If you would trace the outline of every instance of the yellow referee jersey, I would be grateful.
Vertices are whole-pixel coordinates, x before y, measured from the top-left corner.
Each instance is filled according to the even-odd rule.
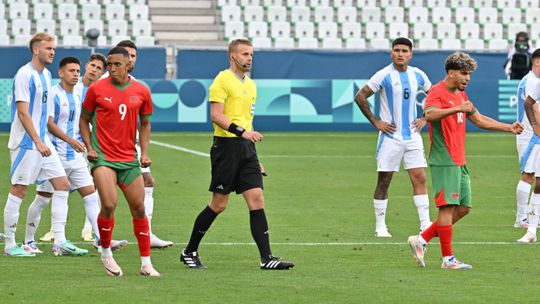
[[[256,83],[246,75],[242,81],[234,72],[229,69],[220,72],[215,78],[209,89],[209,102],[215,102],[224,103],[224,115],[237,125],[242,127],[248,131],[253,131],[252,124],[255,107],[256,97]],[[223,137],[236,137],[236,135],[223,129],[214,123],[214,136]]]

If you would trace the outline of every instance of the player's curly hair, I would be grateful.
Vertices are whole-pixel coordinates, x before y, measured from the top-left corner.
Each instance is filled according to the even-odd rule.
[[[445,69],[448,74],[448,70],[456,70],[469,72],[473,72],[477,67],[477,62],[471,57],[467,53],[461,52],[456,52],[447,57],[445,64]]]

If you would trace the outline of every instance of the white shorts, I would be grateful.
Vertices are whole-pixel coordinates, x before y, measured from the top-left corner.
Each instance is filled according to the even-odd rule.
[[[413,137],[413,139],[404,141],[400,139],[394,139],[380,133],[376,152],[377,166],[377,172],[399,172],[400,166],[402,162],[405,170],[416,168],[428,167],[424,153],[422,138],[418,136]]]
[[[11,164],[11,169],[10,173],[11,179],[11,184],[28,185],[35,183],[38,180],[47,180],[64,176],[67,176],[57,153],[54,147],[49,146],[52,154],[48,157],[44,157],[36,150],[31,150],[18,148],[14,150],[10,150]]]
[[[140,167],[142,173],[151,173],[150,168],[151,167]],[[136,146],[137,156],[140,157],[141,153],[140,146],[137,141],[135,148]]]
[[[74,190],[82,188],[88,186],[94,186],[93,180],[84,157],[80,156],[70,161],[61,161],[64,168],[69,181],[71,185],[71,189]],[[47,180],[48,181],[38,181],[38,185],[36,190],[42,192],[53,193],[54,189],[51,183]]]
[[[518,156],[520,168],[520,173],[530,173],[539,172],[540,170],[537,169],[538,157],[540,157],[540,143],[535,143],[532,138],[526,139],[518,138],[516,146],[517,146]]]

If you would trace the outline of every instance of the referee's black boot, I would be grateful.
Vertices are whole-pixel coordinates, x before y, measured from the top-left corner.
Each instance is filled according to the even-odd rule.
[[[260,268],[264,270],[287,270],[294,267],[294,263],[289,261],[283,261],[278,257],[270,255],[267,259],[264,259],[261,261]]]
[[[206,269],[206,267],[201,262],[197,251],[189,253],[186,253],[184,248],[181,253],[180,257],[180,261],[182,262],[190,268],[197,269]]]

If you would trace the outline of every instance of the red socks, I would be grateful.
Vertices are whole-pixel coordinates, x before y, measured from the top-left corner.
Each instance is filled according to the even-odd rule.
[[[441,249],[443,258],[445,256],[451,256],[453,255],[452,248],[452,225],[447,225],[445,226],[438,226],[438,231],[440,242]]]
[[[110,218],[111,219],[100,217],[98,215],[97,222],[98,226],[100,235],[100,243],[102,248],[109,248],[111,243],[113,228],[114,230],[114,217]]]
[[[150,234],[149,225],[147,217],[141,219],[137,218],[133,218],[134,233],[138,241],[139,252],[141,257],[148,257],[151,255],[150,242]]]
[[[433,221],[431,226],[430,226],[425,230],[421,234],[422,238],[427,242],[431,241],[430,240],[438,235],[438,224],[436,220],[434,221]]]

